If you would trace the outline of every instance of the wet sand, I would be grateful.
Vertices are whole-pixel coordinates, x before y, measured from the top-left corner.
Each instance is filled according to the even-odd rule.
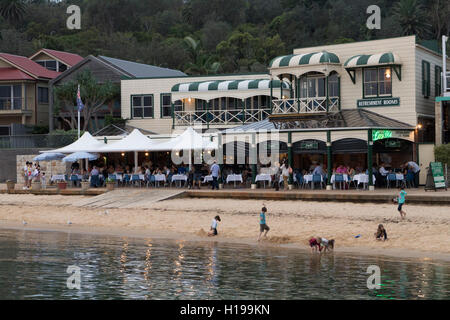
[[[357,254],[366,254],[446,260],[450,261],[450,206],[404,205],[407,214],[405,221],[401,221],[395,204],[370,204],[294,201],[265,201],[268,210],[267,223],[271,228],[268,239],[260,243],[256,241],[259,234],[259,213],[264,201],[257,200],[205,199],[174,199],[155,203],[149,208],[115,209],[101,209],[75,206],[85,196],[49,196],[0,194],[0,228],[21,228],[39,230],[51,230],[111,234],[125,236],[165,238],[191,240],[237,242],[260,245],[270,245],[308,250],[308,239],[312,236],[320,236],[337,241],[335,251],[350,252]],[[387,231],[389,240],[384,242],[376,241],[373,235],[379,223],[383,224]],[[213,217],[218,214],[221,216],[217,237],[206,237]],[[22,225],[23,219],[28,224]],[[354,237],[360,233],[359,239]]]

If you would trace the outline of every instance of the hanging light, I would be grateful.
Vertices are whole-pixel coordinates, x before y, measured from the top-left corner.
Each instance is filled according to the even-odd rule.
[[[422,124],[419,123],[417,126],[417,129],[422,129]]]
[[[148,156],[150,154],[147,152],[146,151],[145,156]]]
[[[385,77],[386,79],[390,79],[391,77],[391,72],[389,68],[387,68],[385,72]]]
[[[191,102],[191,98],[189,96],[188,101],[190,104]]]
[[[121,155],[123,158],[125,155],[125,153],[122,152]]]

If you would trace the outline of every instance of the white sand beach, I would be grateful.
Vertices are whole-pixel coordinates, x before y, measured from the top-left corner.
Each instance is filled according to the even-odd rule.
[[[189,198],[173,199],[155,203],[150,208],[111,209],[78,207],[74,204],[87,197],[81,196],[0,194],[0,227],[43,228],[58,230],[65,230],[69,228],[102,233],[107,232],[141,236],[156,234],[183,239],[204,239],[220,241],[255,243],[259,234],[259,214],[263,201],[259,200],[213,199],[195,199]],[[336,251],[342,250],[370,254],[383,254],[399,256],[450,258],[450,208],[445,206],[405,205],[406,219],[402,222],[394,204],[386,204],[289,201],[265,201],[264,203],[268,209],[267,223],[271,228],[268,239],[260,245],[277,245],[307,249],[310,236],[319,236],[336,240]],[[206,236],[212,219],[218,213],[221,218],[218,228],[219,235],[213,239]],[[375,240],[373,235],[380,222],[385,226],[389,240],[384,242]],[[26,226],[21,225],[23,220],[27,222]],[[68,219],[72,224],[68,225]]]

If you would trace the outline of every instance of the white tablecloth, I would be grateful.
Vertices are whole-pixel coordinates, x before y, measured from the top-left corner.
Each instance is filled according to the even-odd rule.
[[[179,181],[187,181],[187,177],[188,178],[186,175],[180,174],[175,174],[177,175],[173,175],[172,178],[172,182]]]
[[[311,174],[306,174],[308,175],[304,175],[303,178],[305,183],[307,183],[312,182],[313,178],[313,175]],[[323,176],[321,176],[321,180],[323,183]]]
[[[344,181],[348,182],[349,180],[349,178],[347,174],[343,174]],[[335,181],[335,174],[333,174],[330,180],[330,183],[334,183]]]
[[[156,174],[155,176],[154,174],[155,180],[155,181],[160,182],[165,182],[166,180],[166,176],[163,174]]]
[[[368,183],[369,181],[369,176],[366,174],[356,174],[353,179],[355,181],[359,184],[362,183]],[[373,183],[375,183],[376,179],[374,174],[373,177]]]
[[[283,175],[280,175],[280,180],[279,181],[280,183],[283,182]],[[295,173],[293,176],[293,181],[296,182],[297,180]],[[289,180],[289,177],[288,178]]]
[[[256,177],[255,181],[257,182],[260,181],[264,181],[271,182],[272,180],[271,175],[269,174],[258,174]]]
[[[404,179],[404,175],[400,173],[397,173],[396,176],[396,180],[403,181]]]
[[[240,174],[229,174],[227,177],[226,181],[227,183],[232,182],[241,182],[242,184],[243,180],[242,175]]]
[[[205,183],[213,181],[212,175],[207,175],[209,176],[205,176],[203,180],[203,183]]]
[[[65,175],[52,175],[51,180],[51,181],[55,182],[56,181],[65,181]]]

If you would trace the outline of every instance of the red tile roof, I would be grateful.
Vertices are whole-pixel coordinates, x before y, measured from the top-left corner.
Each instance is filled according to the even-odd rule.
[[[43,78],[52,79],[57,77],[61,73],[49,70],[40,65],[26,57],[9,54],[4,53],[0,53],[0,59],[4,60],[10,63],[13,67],[17,67],[25,72],[30,74],[37,78]]]
[[[69,66],[73,66],[82,60],[84,58],[76,54],[60,51],[55,50],[47,49],[44,48],[39,51],[29,58],[31,59],[37,55],[42,52],[54,57],[59,60],[68,65]]]
[[[0,81],[3,80],[33,80],[35,79],[20,70],[15,68],[0,68]]]

